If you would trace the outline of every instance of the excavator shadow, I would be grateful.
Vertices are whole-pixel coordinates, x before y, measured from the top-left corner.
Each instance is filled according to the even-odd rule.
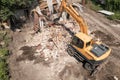
[[[72,58],[73,56],[75,60],[76,59],[79,63],[82,63],[82,67],[88,71],[90,77],[91,76],[95,76],[95,75],[98,71],[97,67],[99,66],[95,67],[97,68],[90,70],[86,69],[85,64],[86,63],[83,58],[84,57],[82,57],[78,55],[76,54],[78,54],[74,48],[69,44],[67,46],[66,52],[67,50],[68,56],[69,54]]]

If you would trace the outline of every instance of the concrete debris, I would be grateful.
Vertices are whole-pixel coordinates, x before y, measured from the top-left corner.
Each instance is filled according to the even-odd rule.
[[[65,12],[62,13],[62,18],[65,23],[67,20],[67,13]]]
[[[50,49],[48,50],[53,50],[54,45],[53,45],[49,44],[51,45],[46,45],[46,48]]]
[[[21,32],[21,29],[17,29],[14,31]]]
[[[1,23],[0,27],[1,26],[2,26],[6,29],[10,29],[10,27],[8,23],[7,22]]]
[[[3,42],[2,40],[0,43],[0,46],[4,46],[5,44],[4,40]]]
[[[42,48],[41,44],[39,44],[36,46],[36,50],[40,50]]]
[[[73,6],[76,6],[82,13],[83,11],[83,5],[82,5],[78,3],[73,3]]]
[[[43,15],[39,6],[37,6],[35,10],[39,15]]]
[[[39,29],[39,18],[38,14],[34,11],[34,27],[33,28],[35,32],[39,31],[40,27]]]
[[[58,4],[58,9],[61,3],[61,0],[56,0]]]
[[[52,14],[51,17],[52,22],[53,21],[58,18],[58,14]]]
[[[119,29],[120,25],[120,24],[116,24],[118,25],[114,24],[110,25],[116,28],[118,27]]]
[[[40,31],[44,26],[44,21],[45,19],[43,15],[39,6],[37,6],[36,9],[33,10],[34,14],[34,31],[36,32],[40,32]]]
[[[51,15],[53,12],[53,5],[52,0],[47,0],[47,4]]]
[[[44,22],[40,17],[39,19],[39,26],[41,29],[41,31],[44,26]]]
[[[43,0],[45,1],[42,1],[40,5],[40,9],[43,10],[48,7],[47,0]],[[52,0],[52,4],[49,5],[56,5],[57,4],[56,0]]]

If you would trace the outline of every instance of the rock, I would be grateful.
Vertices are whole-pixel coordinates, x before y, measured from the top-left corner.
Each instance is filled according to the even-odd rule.
[[[48,45],[46,46],[49,50],[53,50],[53,46],[52,45]]]
[[[17,32],[21,32],[21,29],[16,29]]]
[[[6,23],[1,24],[3,25],[5,29],[10,29],[10,26]]]
[[[1,46],[5,45],[5,43],[6,42],[2,41],[0,43]]]
[[[36,48],[36,50],[40,50],[42,47],[41,43],[40,45],[39,43]]]
[[[114,76],[114,80],[119,80],[118,77]]]

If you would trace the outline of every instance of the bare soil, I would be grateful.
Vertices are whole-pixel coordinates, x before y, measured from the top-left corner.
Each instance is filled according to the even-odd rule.
[[[120,54],[119,56],[120,50],[120,34],[119,29],[120,31],[120,26],[118,26],[116,30],[114,26],[111,25],[119,25],[115,23],[115,24],[108,20],[102,15],[88,9],[85,9],[85,11],[82,15],[85,19],[88,24],[89,28],[89,33],[91,33],[90,35],[100,39],[101,40],[105,43],[112,48],[112,52],[110,56],[107,60],[107,62],[98,73],[94,76],[93,77],[89,76],[89,72],[85,70],[82,66],[82,63],[78,63],[77,60],[72,57],[67,53],[66,48],[69,43],[71,39],[71,35],[69,33],[66,29],[59,25],[55,25],[52,27],[43,27],[42,32],[34,34],[32,23],[29,23],[24,26],[27,26],[20,31],[22,32],[14,32],[12,33],[13,37],[13,41],[11,42],[9,47],[12,52],[12,53],[9,59],[9,63],[11,76],[11,80],[118,80],[114,78],[116,78],[120,79]],[[76,26],[70,22],[74,20],[68,20],[65,25],[66,27],[70,29],[70,31],[77,32],[79,31],[79,26]]]

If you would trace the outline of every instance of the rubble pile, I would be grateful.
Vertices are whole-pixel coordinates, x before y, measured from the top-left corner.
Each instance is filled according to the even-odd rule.
[[[74,80],[78,78],[82,80],[85,78],[80,76],[83,75],[80,71],[79,73],[78,70],[82,69],[83,69],[82,64],[77,64],[75,59],[69,55],[66,49],[67,49],[67,45],[70,44],[71,40],[73,36],[72,34],[80,31],[79,28],[78,24],[76,24],[76,22],[71,19],[64,21],[64,17],[60,17],[62,18],[58,21],[58,24],[53,23],[53,20],[50,19],[49,15],[42,13],[42,11],[38,7],[34,10],[35,16],[37,13],[36,19],[34,21],[34,27],[38,29],[36,30],[32,29],[32,30],[26,32],[26,34],[27,34],[25,38],[26,44],[23,46],[30,46],[28,47],[34,46],[35,48],[35,52],[33,53],[34,59],[32,59],[33,64],[32,65],[30,66],[36,66],[38,67],[37,63],[38,64],[40,64],[39,67],[40,67],[40,71],[46,73],[49,77],[45,78],[47,77],[42,78],[45,80]],[[26,63],[22,62],[21,61],[21,65],[26,65]],[[57,15],[57,13],[55,14],[51,14],[53,17]],[[40,25],[42,21],[43,21],[42,25]],[[27,63],[28,64],[30,64],[28,60]],[[39,17],[38,15],[43,15]],[[36,25],[36,23],[37,23],[37,28]],[[36,31],[39,30],[40,28],[40,31]],[[39,22],[36,22],[38,20]],[[34,64],[35,64],[37,65],[33,65]],[[46,70],[43,69],[45,68]],[[44,17],[44,21],[43,19]],[[36,60],[35,58],[36,56]],[[84,70],[80,70],[82,71]],[[71,74],[71,78],[70,76]],[[77,67],[78,66],[80,67]]]
[[[37,33],[33,35],[35,36],[31,35],[28,31],[28,36],[32,38],[25,38],[27,39],[26,46],[37,46],[36,49],[37,54],[41,55],[41,53],[44,53],[45,59],[45,60],[49,60],[51,57],[55,60],[56,60],[58,56],[59,59],[59,56],[66,55],[67,55],[66,49],[68,44],[69,44],[72,36],[61,26],[57,25],[54,25],[54,27],[47,27],[49,28],[43,27],[40,33]],[[73,29],[72,26],[68,26],[72,28],[70,29]]]
[[[44,56],[46,61],[52,58],[55,60],[55,59],[59,58],[60,55],[64,55],[67,54],[66,49],[67,49],[67,45],[70,43],[71,39],[71,37],[72,37],[74,36],[70,34],[77,33],[79,30],[80,32],[79,27],[80,26],[76,25],[76,22],[71,19],[70,20],[66,20],[66,15],[63,14],[63,15],[58,21],[54,22],[54,21],[59,15],[59,13],[54,11],[58,11],[59,5],[60,5],[60,1],[58,0],[49,0],[45,1],[39,3],[41,4],[38,6],[33,10],[32,10],[34,13],[34,23],[33,21],[34,26],[33,28],[35,32],[36,32],[34,36],[33,36],[28,33],[27,35],[31,36],[32,37],[26,40],[28,44],[26,45],[29,46],[37,46],[38,48],[36,50],[37,54],[41,55],[42,52]],[[52,1],[52,2],[50,5],[49,3]],[[57,9],[56,7],[57,4]],[[55,23],[57,22],[58,24]],[[55,4],[55,8],[54,6]]]
[[[80,76],[83,75],[80,71],[79,73],[78,70],[82,69],[83,69],[82,64],[77,64],[75,59],[68,54],[67,49],[68,44],[70,44],[72,38],[74,33],[76,33],[80,31],[80,29],[78,25],[72,18],[68,20],[65,19],[66,15],[63,14],[63,17],[60,18],[57,24],[53,22],[54,18],[58,17],[58,13],[53,14],[49,14],[49,10],[48,12],[46,7],[44,10],[39,10],[41,9],[37,7],[34,11],[35,13],[35,15],[43,15],[41,16],[36,16],[34,22],[34,26],[35,28],[36,24],[37,23],[37,28],[40,29],[40,32],[39,32],[35,30],[36,33],[34,34],[30,32],[32,31],[27,32],[26,41],[26,46],[35,46],[35,51],[34,56],[36,56],[36,59],[34,59],[33,64],[43,64],[39,67],[47,67],[45,68],[49,70],[40,70],[42,71],[40,72],[45,72],[47,71],[48,76],[49,75],[49,79],[48,80],[67,80],[74,80],[78,78],[82,80],[85,78]],[[38,19],[39,22],[36,22]],[[42,24],[41,26],[41,22],[43,22]],[[44,21],[43,19],[44,16]],[[44,12],[45,10],[45,14]],[[84,70],[80,70],[82,71]],[[49,72],[50,74],[48,74]],[[71,78],[70,76],[71,74]],[[47,80],[46,78],[45,80]],[[77,67],[78,66],[80,67]]]
[[[33,64],[41,64],[43,65],[38,67],[46,67],[46,69],[50,69],[50,71],[46,71],[51,73],[49,74],[47,74],[51,77],[48,79],[49,80],[52,78],[51,80],[55,79],[71,79],[72,80],[76,79],[76,74],[78,74],[78,78],[79,76],[82,80],[83,78],[84,77],[80,77],[81,73],[76,71],[77,68],[77,70],[82,69],[82,64],[76,64],[77,61],[67,53],[66,48],[67,50],[67,45],[70,43],[72,35],[71,37],[70,33],[64,28],[68,28],[72,31],[77,31],[75,32],[79,31],[79,27],[72,27],[74,26],[72,22],[68,20],[65,25],[64,27],[60,25],[56,25],[49,27],[45,27],[47,26],[42,27],[42,28],[41,32],[40,32],[33,34],[33,30],[27,32],[27,34],[26,39],[25,37],[26,42],[25,46],[35,46],[35,52],[33,53],[35,57],[37,58],[33,60]],[[73,69],[71,68],[75,68],[75,70]],[[81,67],[76,67],[79,66]],[[71,74],[71,78],[70,76]],[[75,65],[77,66],[74,66]]]

